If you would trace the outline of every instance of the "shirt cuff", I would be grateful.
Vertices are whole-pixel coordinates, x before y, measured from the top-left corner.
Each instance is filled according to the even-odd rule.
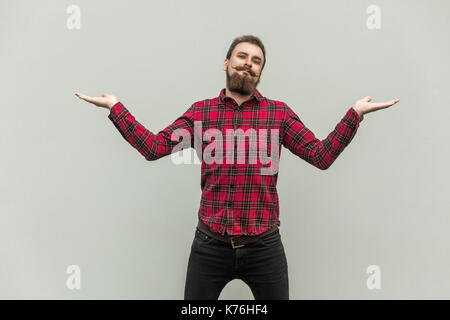
[[[111,107],[110,112],[108,116],[108,118],[112,120],[113,121],[122,118],[128,114],[129,114],[129,112],[121,102],[119,101]]]
[[[351,107],[349,111],[349,115],[351,116],[352,120],[357,121],[355,122],[359,123],[364,120],[364,115],[362,115],[360,116],[356,110],[352,107]]]
[[[359,124],[362,120],[363,119],[362,115],[361,118],[359,115],[353,107],[351,107],[347,112],[344,117],[343,120],[347,125],[354,128],[359,126]]]

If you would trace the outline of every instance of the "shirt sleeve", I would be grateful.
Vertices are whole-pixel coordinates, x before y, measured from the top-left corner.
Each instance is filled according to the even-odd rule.
[[[117,102],[110,110],[108,117],[119,131],[123,138],[127,141],[144,156],[146,160],[153,161],[158,159],[171,153],[174,147],[182,140],[186,138],[190,139],[189,146],[193,146],[193,134],[194,123],[193,119],[194,115],[193,110],[195,105],[192,105],[184,114],[179,117],[169,126],[155,134],[140,124],[121,102]]]
[[[299,118],[297,114],[288,106],[286,106],[283,130],[282,145],[289,149],[293,153],[319,169],[324,170],[328,169],[344,149],[351,141],[356,133],[360,123],[363,119],[363,115],[359,116],[355,109],[351,107],[332,132],[325,139],[321,140],[317,139],[312,131],[309,130]]]

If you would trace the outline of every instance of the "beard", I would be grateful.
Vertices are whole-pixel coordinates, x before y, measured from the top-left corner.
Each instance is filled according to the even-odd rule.
[[[229,90],[236,93],[243,95],[249,95],[253,93],[257,86],[260,80],[260,77],[257,78],[252,76],[249,74],[242,74],[237,71],[230,75],[229,72],[230,66],[228,66],[226,72],[226,83]]]

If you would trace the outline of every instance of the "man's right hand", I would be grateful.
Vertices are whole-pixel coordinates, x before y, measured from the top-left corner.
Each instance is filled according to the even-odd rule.
[[[90,97],[80,93],[75,93],[75,95],[81,99],[82,99],[99,107],[110,109],[118,102],[118,99],[114,96],[104,93],[103,92],[102,97]]]

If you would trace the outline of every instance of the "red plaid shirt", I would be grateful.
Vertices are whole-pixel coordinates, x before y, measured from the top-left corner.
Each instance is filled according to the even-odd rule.
[[[251,98],[240,106],[232,98],[226,97],[224,87],[217,98],[207,99],[193,103],[185,113],[164,129],[155,134],[140,124],[121,102],[117,102],[111,109],[108,117],[126,140],[144,156],[146,160],[153,161],[170,154],[174,147],[183,140],[172,135],[178,129],[184,129],[184,137],[189,136],[190,147],[194,147],[201,161],[201,185],[202,193],[198,215],[199,219],[209,226],[212,231],[232,235],[253,235],[260,234],[276,224],[280,226],[278,197],[276,188],[278,173],[262,175],[260,170],[271,165],[262,164],[260,160],[249,162],[249,144],[246,138],[238,144],[233,141],[234,151],[226,149],[224,137],[223,155],[233,154],[233,161],[223,160],[221,164],[208,162],[202,157],[206,147],[212,142],[205,138],[204,134],[209,128],[226,136],[227,129],[242,129],[244,133],[249,129],[254,129],[258,135],[261,129],[267,129],[267,136],[262,136],[266,143],[266,151],[271,150],[270,132],[275,129],[279,129],[278,151],[281,155],[281,144],[298,156],[317,168],[324,170],[330,166],[353,138],[362,119],[351,106],[332,132],[324,140],[319,140],[303,123],[294,111],[283,102],[265,98],[256,90]],[[237,155],[242,155],[242,151],[236,152],[242,147],[245,151],[244,164],[237,160]]]

